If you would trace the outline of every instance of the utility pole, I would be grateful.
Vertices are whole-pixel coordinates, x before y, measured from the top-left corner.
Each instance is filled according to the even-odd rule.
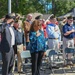
[[[11,0],[8,0],[8,14],[12,13],[11,12]]]
[[[55,0],[52,0],[52,14],[56,15],[55,14]]]
[[[47,1],[47,15],[48,13],[48,0]]]
[[[73,10],[73,19],[74,21],[73,22],[75,26],[75,7]]]

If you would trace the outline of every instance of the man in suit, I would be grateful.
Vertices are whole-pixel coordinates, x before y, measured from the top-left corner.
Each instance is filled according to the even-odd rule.
[[[15,43],[15,36],[14,32],[12,28],[12,22],[14,21],[11,15],[6,15],[5,18],[5,23],[4,21],[0,29],[1,35],[0,49],[0,50],[2,54],[2,63],[3,61],[2,70],[2,75],[13,75],[12,72],[13,65],[14,61],[14,53],[13,46]]]

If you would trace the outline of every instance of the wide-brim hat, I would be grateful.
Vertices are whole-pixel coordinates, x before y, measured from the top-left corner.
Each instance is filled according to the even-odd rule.
[[[34,18],[37,20],[41,19],[41,15],[39,15]]]
[[[5,19],[15,19],[15,16],[10,15],[12,14],[7,14],[5,17]]]

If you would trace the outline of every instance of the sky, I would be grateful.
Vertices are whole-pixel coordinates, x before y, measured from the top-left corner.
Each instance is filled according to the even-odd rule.
[[[47,1],[45,0],[39,0],[39,3],[43,5],[44,5],[45,9],[46,12],[51,9],[52,9],[52,3],[47,3]]]

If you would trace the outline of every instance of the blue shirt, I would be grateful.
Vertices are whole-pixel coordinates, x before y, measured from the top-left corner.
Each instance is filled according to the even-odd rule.
[[[17,46],[19,44],[23,44],[25,46],[26,45],[26,41],[25,38],[24,33],[20,27],[17,31],[14,27],[15,35],[15,39]],[[19,30],[20,30],[20,31],[19,32]]]
[[[75,37],[75,31],[74,33],[74,39]],[[74,27],[75,30],[75,25],[73,25]]]
[[[69,25],[67,22],[63,27],[63,35],[65,38],[70,39],[74,38],[74,32],[68,35],[64,35],[67,31],[70,31],[75,28],[74,27],[73,25]]]
[[[58,38],[59,42],[61,41],[61,35],[60,30],[58,26],[59,25],[51,24],[53,23],[49,24],[48,24],[46,28],[47,34],[48,34],[48,38]],[[57,31],[56,32],[56,30],[57,30]]]
[[[41,51],[45,51],[46,49],[45,41],[44,34],[41,30],[38,31],[42,34],[41,35],[37,37],[36,34],[36,32],[32,31],[34,32],[30,32],[29,36],[30,42],[30,51],[31,53]]]

